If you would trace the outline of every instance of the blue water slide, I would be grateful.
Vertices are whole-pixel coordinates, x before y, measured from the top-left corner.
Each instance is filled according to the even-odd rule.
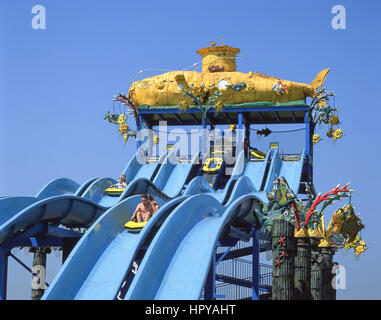
[[[134,156],[128,163],[122,173],[126,174],[126,180],[129,182],[142,178],[151,180],[155,177],[155,172],[160,165],[164,160],[166,156],[166,153],[164,153],[158,158],[146,158],[141,150],[139,149]]]
[[[231,176],[223,190],[219,190],[216,192],[208,183],[205,179],[199,176],[193,179],[189,184],[184,194],[210,193],[222,203],[225,204],[230,198],[231,193],[240,177],[245,176],[251,181],[251,185],[255,188],[252,190],[247,190],[246,193],[250,192],[259,191],[263,182],[261,182],[265,179],[266,167],[271,154],[269,151],[264,160],[246,160],[243,150],[238,156],[231,174]]]
[[[48,221],[58,223],[68,227],[87,227],[91,225],[107,208],[102,207],[93,202],[74,195],[61,195],[39,200],[32,198],[20,198],[14,199],[22,210],[19,210],[13,203],[11,208],[1,207],[4,212],[0,216],[0,245],[11,238],[17,233],[41,222]],[[11,199],[3,199],[6,200],[13,200]]]
[[[203,286],[206,280],[216,244],[225,226],[241,215],[244,216],[252,213],[257,206],[259,210],[261,201],[252,195],[246,195],[238,198],[227,206],[222,206],[219,201],[209,194],[193,196],[186,200],[171,213],[152,241],[126,294],[125,299],[139,300],[164,299],[173,300],[186,299],[191,300],[200,298]]]
[[[14,217],[17,213],[21,212],[28,207],[37,204],[37,205],[43,203],[44,206],[46,202],[41,202],[42,200],[60,195],[64,195],[71,194],[75,196],[80,196],[84,191],[96,178],[91,179],[80,185],[74,181],[70,179],[65,178],[61,178],[52,181],[42,188],[40,192],[34,197],[8,197],[0,199],[0,230],[5,230],[6,228],[4,225],[7,221]],[[1,236],[1,231],[0,232],[0,238]]]
[[[43,299],[111,299],[115,298],[126,274],[132,263],[132,259],[146,238],[150,236],[151,230],[157,230],[171,211],[183,201],[187,196],[172,199],[167,195],[164,199],[168,201],[165,205],[160,196],[157,200],[161,207],[139,234],[128,233],[124,229],[124,225],[130,218],[140,200],[141,196],[132,196],[120,202],[105,212],[93,225],[81,239],[75,247],[46,293]],[[178,195],[186,182],[190,173],[199,156],[195,154],[190,161],[177,161],[173,153],[169,153],[167,158],[162,165],[154,181],[158,186],[145,179],[139,179],[130,184],[127,189],[133,188],[136,194],[146,192],[148,187],[157,189],[148,189],[149,193],[161,192],[159,187],[166,191],[172,196]],[[76,286],[67,287],[67,283],[75,277]],[[170,178],[174,176],[178,177],[176,181]],[[86,251],[86,259],[81,258]],[[81,272],[72,272],[77,269],[81,269]],[[98,196],[93,194],[93,200]],[[93,250],[95,246],[97,250]]]
[[[180,159],[176,156],[174,150],[168,154],[168,155],[158,172],[153,181],[153,183],[167,195],[172,198],[177,196],[181,191],[189,176],[193,167],[199,159],[199,154],[197,153],[193,155],[190,161]]]
[[[286,179],[291,189],[296,193],[298,193],[300,183],[301,179],[304,161],[305,151],[303,150],[300,156],[296,157],[282,157],[279,153],[277,149],[272,155],[271,164],[268,173],[264,189],[263,192],[271,192],[275,179],[282,176]]]
[[[225,188],[223,196],[218,199],[224,204],[230,199],[231,199],[230,194],[235,186],[235,185],[240,177],[247,177],[250,181],[253,188],[252,190],[247,189],[247,193],[251,192],[260,191],[266,172],[266,168],[272,152],[267,153],[265,159],[261,160],[250,160],[246,159],[243,150],[237,158],[237,160],[233,170],[232,175]]]
[[[129,220],[132,211],[140,200],[140,196],[133,196],[122,201],[105,212],[92,226],[79,242],[46,292],[43,299],[115,299],[124,281],[131,272],[132,264],[139,250],[148,248],[127,292],[125,299],[198,299],[205,282],[217,240],[228,226],[236,221],[245,222],[248,227],[260,225],[258,215],[262,209],[262,203],[267,201],[265,191],[259,192],[257,179],[263,181],[266,169],[260,162],[248,167],[246,162],[243,174],[233,174],[234,180],[228,199],[224,205],[212,194],[216,193],[202,177],[197,177],[190,182],[183,196],[172,200],[167,197],[166,201],[139,234],[128,233],[124,229],[124,223]],[[271,190],[272,183],[276,176],[284,175],[287,180],[294,174],[298,174],[297,166],[283,162],[276,150],[267,169],[266,190]],[[161,178],[155,181],[164,189],[176,167],[161,169]],[[133,183],[135,191],[150,187],[160,189],[157,185],[145,179],[139,179]],[[185,174],[182,178],[184,184],[186,179]],[[266,166],[269,154],[264,162]]]
[[[282,164],[279,172],[279,176],[285,178],[290,188],[297,194],[299,189],[302,173],[305,153],[304,149],[299,157],[285,158],[282,160]]]
[[[145,240],[154,234],[172,210],[178,206],[187,196],[179,197],[166,203],[160,199],[156,199],[161,207],[152,217],[144,228],[138,233],[130,233],[125,230],[124,225],[130,218],[140,200],[140,196],[133,196],[124,200],[104,213],[90,228],[77,244],[52,282],[42,298],[44,300],[51,300],[62,299],[69,300],[73,299],[110,300],[115,299],[122,285],[125,276],[131,268],[133,260],[138,250],[143,244]]]
[[[215,197],[221,202],[227,199],[232,188],[237,178],[243,174],[245,166],[243,150],[238,156],[229,179],[224,189],[218,190],[217,191],[208,183],[204,177],[198,176],[192,179],[189,183],[187,187],[184,192],[184,195],[196,194],[207,193],[211,193]]]
[[[79,196],[87,189],[90,184],[94,182],[98,178],[92,178],[86,181],[80,185],[76,182],[70,179],[66,178],[60,178],[54,180],[50,182],[40,190],[40,191],[36,196],[36,198],[42,199],[54,196],[65,194],[74,194]]]
[[[271,191],[273,187],[273,183],[275,180],[279,175],[282,163],[281,157],[278,150],[275,150],[272,154],[271,163],[268,171],[266,180],[265,182],[263,191],[266,192],[271,192]]]
[[[116,197],[111,202],[102,201],[105,194],[105,189],[109,187],[115,180],[108,178],[90,179],[80,186],[70,179],[58,179],[53,181],[46,186],[38,193],[37,197],[10,197],[0,199],[0,244],[11,239],[13,235],[34,225],[40,222],[52,222],[69,227],[88,227],[105,211],[117,202],[132,194],[137,189],[132,185],[129,190],[129,193],[124,192],[120,197]],[[141,161],[141,166],[154,166],[156,169],[160,162],[156,161],[154,164],[145,164]],[[137,159],[137,154],[128,164],[134,165],[133,159]],[[75,191],[74,193],[55,195],[64,192]],[[160,158],[165,158],[165,154]],[[151,169],[148,170],[144,172],[150,172]],[[128,170],[128,165],[125,170]]]
[[[115,183],[116,183],[116,180],[112,178],[100,178],[93,182],[83,193],[83,198],[93,201],[104,207],[110,207],[114,205],[131,194],[136,186],[135,182],[144,179],[151,181],[156,173],[156,171],[163,162],[167,156],[166,152],[158,159],[154,159],[154,162],[148,161],[143,157],[142,152],[138,151],[135,155],[129,162],[123,172],[126,174],[126,179],[129,183],[126,189],[118,196],[113,196],[107,195],[105,190]],[[164,167],[167,164],[163,164]]]
[[[186,188],[184,192],[184,195],[200,194],[205,193],[214,193],[215,191],[205,179],[201,176],[196,176],[196,177],[192,179]]]

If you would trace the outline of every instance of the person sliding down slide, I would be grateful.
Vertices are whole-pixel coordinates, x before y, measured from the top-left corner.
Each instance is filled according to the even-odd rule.
[[[155,200],[154,202],[154,198],[153,195],[149,194],[147,195],[149,200],[152,204],[154,208],[154,212],[155,214],[157,210],[158,212],[159,206],[159,205]]]
[[[144,194],[143,193],[141,200],[142,202],[138,205],[131,218],[132,221],[135,221],[139,223],[142,222],[147,222],[152,216],[156,211],[155,208],[154,204],[149,200],[148,195]]]
[[[118,177],[118,183],[112,185],[108,188],[116,188],[120,189],[122,188],[126,188],[128,184],[126,180],[126,175],[124,174],[123,173],[119,179]]]

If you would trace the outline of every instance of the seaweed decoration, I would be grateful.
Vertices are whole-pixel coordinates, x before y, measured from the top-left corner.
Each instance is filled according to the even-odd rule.
[[[103,120],[108,120],[110,123],[118,125],[118,131],[121,136],[124,135],[124,143],[128,142],[129,137],[135,137],[136,139],[137,134],[137,130],[132,130],[127,123],[127,120],[130,115],[134,116],[136,124],[138,125],[139,121],[138,113],[136,108],[131,100],[125,95],[120,93],[117,95],[115,95],[113,100],[123,104],[125,106],[130,107],[131,111],[119,114],[108,111],[105,116]]]
[[[243,89],[247,86],[245,82],[241,82],[236,84],[226,86],[226,91],[224,92],[217,90],[213,84],[208,90],[204,83],[200,87],[194,88],[196,87],[182,88],[182,94],[191,98],[195,104],[198,109],[202,111],[202,120],[204,124],[206,120],[206,115],[209,109],[215,106],[216,111],[219,112],[223,110],[223,100],[228,90],[239,91]],[[181,111],[186,111],[189,106],[184,99],[179,104]]]
[[[339,139],[343,136],[343,132],[341,128],[334,128],[340,124],[338,115],[337,114],[338,110],[337,106],[329,106],[329,98],[335,96],[334,92],[328,92],[325,88],[321,88],[313,97],[310,105],[310,109],[312,112],[312,119],[314,124],[328,124],[329,128],[325,135],[329,138],[331,138],[335,141]],[[315,138],[314,143],[318,143],[321,139],[316,138],[320,135],[315,134],[316,140]]]

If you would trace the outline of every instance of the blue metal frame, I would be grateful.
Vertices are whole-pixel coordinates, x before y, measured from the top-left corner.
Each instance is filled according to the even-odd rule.
[[[79,238],[83,235],[80,233],[50,225],[46,223],[39,223],[6,242],[0,246],[0,300],[6,300],[8,265],[8,258],[11,254],[11,250],[16,247],[63,247],[63,238]],[[15,256],[14,259],[19,262]],[[26,267],[23,263],[20,264]]]
[[[306,128],[305,137],[305,161],[307,177],[307,182],[312,182],[313,148],[312,138],[314,130],[314,125],[311,117],[311,113],[308,106],[294,105],[296,106],[278,107],[258,107],[228,108],[221,111],[223,113],[237,113],[237,129],[243,129],[243,122],[245,119],[245,138],[250,137],[250,124],[260,123],[265,121],[261,112],[275,112],[276,120],[274,123],[288,123],[292,124],[299,123],[304,123]],[[252,300],[259,300],[259,290],[267,290],[267,288],[262,288],[259,283],[260,276],[259,261],[259,240],[256,234],[256,230],[253,230],[252,235],[253,243],[251,255],[252,261],[252,279],[251,283],[238,279],[228,279],[218,278],[219,281],[226,281],[234,284],[251,288],[252,292]],[[230,248],[222,254],[219,254],[217,259],[216,250],[214,250],[209,272],[204,287],[204,300],[213,300],[217,298],[215,293],[216,287],[216,265],[223,260],[228,254],[237,241],[233,239],[225,239],[223,245],[220,241],[216,246],[227,246],[227,242],[231,244]],[[189,114],[200,113],[203,111],[199,109],[177,110],[179,109],[156,109],[154,110],[139,110],[139,119],[138,130],[142,129],[142,123],[144,115],[157,114],[163,119],[162,114],[175,114],[176,118],[177,124],[181,124],[181,120],[177,114]],[[261,120],[250,123],[250,119],[243,115],[249,112],[257,112]],[[291,121],[281,120],[277,112],[291,112]],[[305,112],[303,121],[297,120],[294,112],[299,112],[301,111]],[[207,130],[208,116],[201,118],[201,127]],[[211,107],[206,111],[208,114],[217,112],[215,108]],[[230,118],[226,115],[227,124],[231,124]],[[197,124],[197,119],[193,116],[193,125]],[[137,149],[140,145],[140,142],[137,142]],[[203,137],[203,143],[205,143],[205,137]]]
[[[260,254],[259,241],[257,235],[257,230],[254,229],[252,233],[253,244],[252,253],[252,300],[259,300],[259,280],[260,276],[259,265],[259,252]]]
[[[250,107],[234,108],[226,108],[219,112],[228,113],[238,113],[238,128],[243,130],[243,120],[245,112],[256,112],[260,115],[263,112],[276,112],[287,111],[292,113],[292,121],[283,121],[278,118],[279,122],[273,122],[276,123],[288,123],[293,124],[297,123],[294,112],[299,111],[305,112],[303,122],[305,125],[306,130],[305,137],[305,156],[306,164],[307,182],[312,183],[313,177],[313,145],[312,138],[314,130],[314,124],[312,121],[311,113],[308,105],[296,105],[292,106],[282,106],[256,107],[248,108]],[[138,129],[140,129],[144,115],[153,114],[169,114],[202,113],[200,109],[197,108],[193,109],[184,110],[174,109],[166,109],[144,110],[139,110],[139,124]],[[215,113],[216,111],[215,107],[211,107],[205,112],[210,113]],[[207,121],[203,118],[202,125],[203,130],[207,128]],[[245,118],[246,131],[249,124]],[[232,121],[227,121],[228,125]],[[259,123],[257,121],[250,124]],[[138,141],[138,147],[141,145]],[[206,141],[204,137],[202,141]]]
[[[313,140],[314,124],[312,121],[311,112],[309,111],[307,112],[306,112],[304,120],[306,129],[305,138],[305,150],[307,169],[306,167],[307,175],[307,181],[312,183],[313,179]]]
[[[262,288],[259,283],[260,278],[259,261],[259,252],[260,254],[259,240],[257,236],[257,230],[253,229],[252,234],[253,244],[251,253],[252,259],[252,282],[245,280],[226,277],[216,275],[216,267],[228,254],[236,244],[238,240],[232,239],[227,239],[223,241],[218,241],[217,247],[220,246],[229,246],[229,248],[223,253],[217,256],[215,248],[207,279],[204,286],[204,300],[215,300],[217,297],[215,292],[216,286],[216,280],[229,283],[236,285],[241,286],[252,289],[252,300],[259,300],[259,290],[266,290],[269,288]],[[231,257],[226,259],[232,259]]]

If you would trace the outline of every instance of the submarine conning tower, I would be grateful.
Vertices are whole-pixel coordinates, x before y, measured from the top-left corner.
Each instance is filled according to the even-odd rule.
[[[236,54],[240,52],[240,49],[224,45],[220,45],[222,46],[217,46],[205,47],[196,51],[196,52],[202,56],[202,72],[236,72]]]

